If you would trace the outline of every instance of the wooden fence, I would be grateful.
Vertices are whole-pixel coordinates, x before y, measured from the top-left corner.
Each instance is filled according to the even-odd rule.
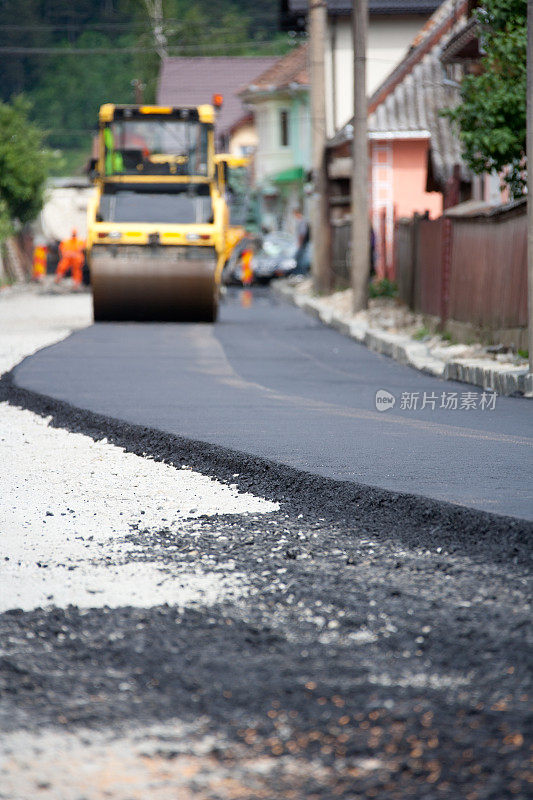
[[[449,210],[444,217],[434,220],[415,215],[414,219],[397,221],[395,233],[395,266],[400,298],[403,302],[418,312],[440,318],[443,323],[448,320],[467,324],[488,333],[510,329],[527,328],[527,224],[526,201],[521,201],[504,207],[485,209],[466,204]]]
[[[351,221],[346,222],[340,222],[332,224],[331,239],[331,250],[332,268],[335,288],[340,289],[347,288],[350,284],[351,244]]]

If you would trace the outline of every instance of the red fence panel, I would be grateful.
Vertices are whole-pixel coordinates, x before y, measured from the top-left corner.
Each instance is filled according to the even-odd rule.
[[[455,320],[493,329],[523,327],[527,326],[527,216],[524,204],[513,211],[490,215],[453,218],[453,236],[451,266],[449,316]]]
[[[415,298],[415,310],[428,315],[439,316],[441,312],[442,274],[443,254],[443,234],[444,220],[442,217],[435,220],[425,219],[419,219],[417,224],[416,263]]]
[[[475,327],[493,330],[527,328],[527,217],[525,200],[502,207],[476,207],[465,203],[449,210],[444,217],[434,220],[415,215],[412,220],[400,222],[396,227],[395,254],[400,298],[416,311],[438,317],[468,323]]]
[[[402,218],[396,222],[395,226],[394,243],[394,253],[395,269],[399,299],[407,306],[412,307],[413,303],[414,275],[414,255],[413,251],[414,239],[414,223],[412,219]]]

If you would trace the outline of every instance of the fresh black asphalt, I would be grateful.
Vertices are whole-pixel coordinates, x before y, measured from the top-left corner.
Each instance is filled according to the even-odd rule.
[[[374,353],[275,297],[267,290],[255,290],[253,295],[231,290],[222,305],[220,322],[215,325],[171,324],[96,324],[25,360],[14,372],[15,385],[102,415],[266,459],[315,475],[429,497],[499,514],[533,520],[532,478],[533,406],[528,399],[497,397],[494,409],[482,407],[482,391],[468,385],[439,380]],[[397,398],[393,410],[376,411],[375,394],[382,388]],[[458,408],[440,408],[444,394],[457,393]],[[416,399],[417,409],[401,408],[403,395]],[[460,408],[474,403],[478,408]]]

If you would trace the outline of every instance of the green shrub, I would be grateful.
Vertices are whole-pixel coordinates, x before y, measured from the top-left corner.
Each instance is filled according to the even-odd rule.
[[[417,340],[422,340],[430,336],[430,330],[425,326],[423,326],[417,330],[413,335],[413,338]]]
[[[398,288],[396,283],[386,278],[371,281],[369,285],[369,298],[386,297],[396,297],[398,293]]]

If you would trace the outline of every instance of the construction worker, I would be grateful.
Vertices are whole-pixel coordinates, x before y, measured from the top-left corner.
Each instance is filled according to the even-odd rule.
[[[73,228],[70,240],[69,238],[60,243],[59,249],[61,257],[56,271],[55,283],[58,283],[65,274],[70,268],[73,280],[75,286],[81,286],[82,280],[82,270],[84,262],[84,256],[85,242],[77,237],[77,231]]]
[[[241,274],[242,278],[242,282],[244,286],[250,286],[253,281],[253,264],[252,266],[253,253],[250,248],[247,248],[242,251],[241,258],[242,269]]]
[[[115,140],[111,128],[108,127],[104,129],[105,157],[105,175],[111,175],[118,172],[122,172],[124,169],[123,157],[120,151],[115,151]]]

